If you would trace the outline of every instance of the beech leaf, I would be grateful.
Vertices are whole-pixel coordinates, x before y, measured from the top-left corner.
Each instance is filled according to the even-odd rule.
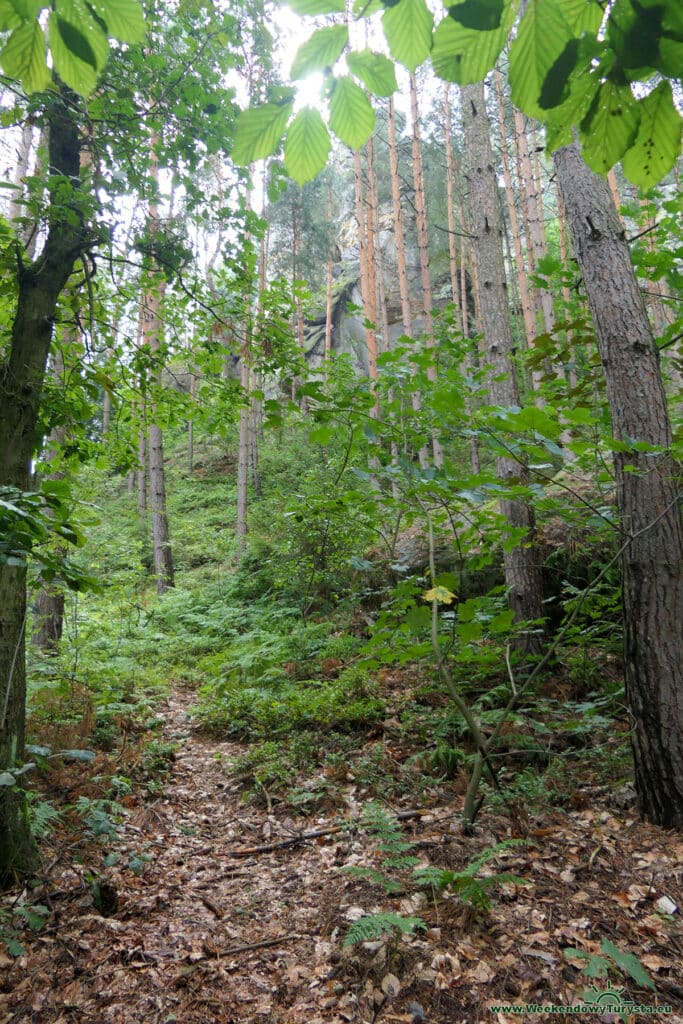
[[[330,103],[330,127],[340,140],[353,149],[361,149],[372,133],[375,122],[375,112],[362,89],[347,76],[342,76],[336,80]]]

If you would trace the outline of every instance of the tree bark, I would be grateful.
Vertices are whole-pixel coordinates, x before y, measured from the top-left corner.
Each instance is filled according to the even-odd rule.
[[[361,151],[354,151],[353,156],[354,178],[354,198],[358,235],[360,283],[365,329],[368,377],[376,380],[377,372],[376,360],[377,352],[376,323],[377,319],[376,300],[376,292],[374,280],[374,258],[370,253],[370,236],[368,222],[369,215],[367,193],[364,183]]]
[[[47,117],[50,125],[49,158],[51,177],[48,187],[48,227],[44,248],[35,261],[18,265],[18,296],[10,340],[0,363],[0,484],[26,490],[29,482],[30,462],[36,443],[37,419],[58,300],[72,272],[76,260],[90,240],[78,195],[80,139],[73,115],[74,99],[56,91],[49,99]],[[9,770],[21,763],[24,753],[25,705],[26,688],[25,669],[26,576],[24,567],[0,565],[0,765],[0,770]],[[15,787],[0,787],[0,882],[29,874],[36,860],[23,794]]]
[[[33,624],[31,636],[31,645],[44,653],[55,653],[58,649],[62,634],[65,603],[64,584],[53,581],[41,580],[40,587],[33,601]],[[44,459],[48,464],[59,459],[59,455],[67,436],[67,428],[63,423],[52,429],[49,437]],[[64,384],[65,370],[63,350],[58,346],[52,359],[51,374],[60,385]],[[55,481],[64,479],[65,473],[58,468],[44,475],[43,479]],[[64,331],[64,343],[74,342],[74,332],[68,328]],[[59,544],[59,552],[61,556],[66,556],[66,546]]]
[[[446,161],[447,209],[449,244],[449,268],[453,301],[457,310],[458,326],[464,338],[469,339],[466,280],[464,257],[464,246],[461,246],[462,267],[458,270],[458,258],[456,219],[455,170],[452,140],[452,121],[450,97],[450,83],[444,81],[444,136]],[[470,439],[470,451],[472,471],[477,474],[481,471],[477,438],[473,435]],[[467,371],[473,369],[474,359],[471,345],[467,345],[465,363]],[[463,204],[457,200],[461,224],[461,243],[465,240]],[[472,409],[472,396],[465,399],[466,412],[471,415]]]
[[[326,278],[326,310],[324,347],[326,364],[330,358],[332,349],[333,279],[334,232],[333,221],[333,207],[332,180],[330,176],[327,185],[327,253]],[[325,372],[327,373],[327,366]]]
[[[622,563],[626,697],[631,715],[636,787],[641,814],[656,824],[667,827],[683,826],[683,529],[679,492],[680,470],[670,456],[672,436],[659,361],[659,355],[643,299],[632,266],[628,244],[607,184],[584,164],[578,143],[559,149],[553,157],[575,248],[596,330],[598,348],[604,370],[614,438],[625,448],[614,455],[618,507],[623,545]],[[656,446],[657,452],[635,450],[634,441]]]
[[[393,220],[402,323],[405,335],[412,338],[412,319],[407,270],[405,239],[401,201],[397,138],[396,133],[394,98],[390,97],[388,107],[388,139],[390,174],[392,197]]]
[[[410,87],[412,130],[412,157],[418,251],[420,263],[420,271],[426,347],[434,351],[435,343],[432,312],[433,306],[433,298],[431,280],[426,203],[419,115],[417,80],[415,73],[410,73]],[[433,431],[431,442],[434,465],[440,468],[443,464],[443,453],[441,443]],[[437,378],[437,366],[433,364],[428,367],[427,375],[430,381],[435,383]]]
[[[515,258],[516,270],[527,348],[531,347],[536,333],[533,306],[530,295],[522,245],[522,241],[507,145],[507,136],[502,78],[500,72],[496,70],[494,77],[497,102],[502,169]]]
[[[496,172],[492,157],[489,126],[483,83],[462,88],[462,107],[469,191],[469,206],[473,253],[481,299],[481,325],[486,361],[490,368],[489,393],[491,403],[505,408],[520,405],[517,373],[514,360],[503,252],[502,222]],[[509,603],[518,622],[543,620],[541,567],[538,549],[534,542],[535,522],[532,507],[516,498],[501,500],[501,510],[511,528],[525,529],[526,539],[512,550],[504,552],[504,564]],[[497,473],[504,486],[512,486],[526,480],[526,467],[509,457],[497,457]],[[524,653],[537,654],[542,649],[538,626],[522,634],[520,647]]]

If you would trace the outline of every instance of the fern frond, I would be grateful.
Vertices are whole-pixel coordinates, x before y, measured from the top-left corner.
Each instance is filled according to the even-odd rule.
[[[349,929],[343,941],[343,948],[359,943],[378,940],[384,936],[393,936],[397,933],[404,934],[411,934],[417,929],[426,929],[426,924],[421,918],[413,917],[407,917],[391,912],[379,912],[374,914],[367,915],[354,922]]]

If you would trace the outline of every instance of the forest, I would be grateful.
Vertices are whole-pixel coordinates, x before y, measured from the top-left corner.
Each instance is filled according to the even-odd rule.
[[[432,0],[172,0],[0,0],[0,537],[0,1024],[463,1024],[577,1017],[588,1022],[683,1021],[683,194],[681,190],[683,19],[678,0],[465,0],[442,9]]]

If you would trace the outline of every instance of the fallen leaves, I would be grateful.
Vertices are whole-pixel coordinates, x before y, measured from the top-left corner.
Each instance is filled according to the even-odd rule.
[[[213,755],[232,756],[239,748],[190,735],[184,741],[164,796],[151,804],[132,801],[113,848],[121,856],[105,872],[121,898],[115,914],[106,918],[95,911],[86,874],[102,874],[102,846],[61,857],[32,898],[50,907],[54,916],[42,932],[21,934],[26,954],[17,959],[0,952],[0,1024],[20,1024],[32,1018],[43,1024],[166,1024],[362,1024],[376,1018],[379,1024],[416,1024],[416,1005],[427,1024],[520,1020],[520,1015],[490,1012],[490,1005],[568,1000],[583,981],[584,959],[564,956],[567,947],[598,954],[604,937],[637,957],[673,1001],[683,982],[680,918],[683,845],[678,837],[592,807],[530,818],[529,835],[535,845],[505,851],[495,866],[524,878],[529,885],[501,884],[488,914],[465,914],[456,895],[435,899],[413,890],[393,899],[366,880],[338,874],[339,865],[377,866],[376,843],[365,831],[349,829],[348,818],[360,815],[365,797],[353,781],[341,792],[346,804],[336,813],[302,821],[276,803],[270,811],[244,804]],[[425,815],[404,808],[404,836],[417,841],[421,861],[456,871],[512,833],[508,819],[483,814],[475,838],[462,836],[458,824],[460,799],[446,789]],[[377,909],[422,917],[428,929],[413,936],[394,936],[342,952],[342,940],[350,924]],[[168,730],[183,722],[189,698],[176,695],[169,704]],[[153,853],[140,875],[128,868],[132,853]]]

